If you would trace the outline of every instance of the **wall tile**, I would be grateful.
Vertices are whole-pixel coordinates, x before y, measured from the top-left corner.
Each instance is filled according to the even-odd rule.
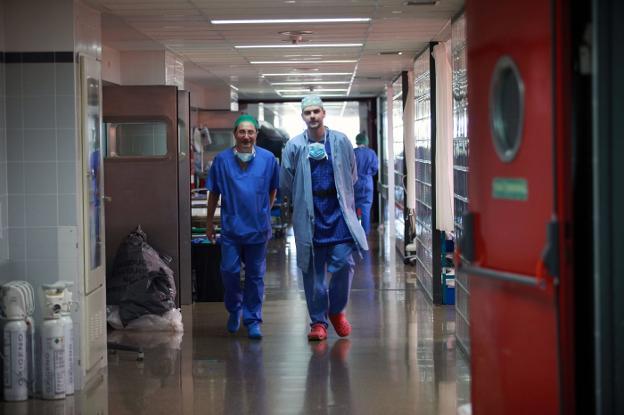
[[[58,195],[58,212],[59,216],[58,221],[59,226],[77,226],[77,208],[76,210],[77,202],[76,195],[71,194],[69,195]]]
[[[78,263],[77,259],[72,260],[68,260],[58,259],[58,270],[59,280],[70,281],[76,282],[78,277]],[[74,288],[74,293],[76,293],[76,288]]]
[[[57,157],[58,161],[76,161],[76,151],[78,143],[78,140],[76,136],[76,129],[57,129]]]
[[[57,161],[57,155],[56,130],[52,129],[24,129],[23,131],[24,141],[24,161]]]
[[[5,235],[7,231],[6,230],[2,230],[2,234],[3,236],[0,240],[0,262],[3,262],[8,260],[9,256],[9,243],[8,236],[5,236]]]
[[[10,227],[25,227],[25,199],[24,195],[8,195],[8,223]]]
[[[7,143],[6,135],[6,129],[4,128],[4,124],[0,124],[0,162],[6,162],[7,160],[7,151],[6,147]]]
[[[0,63],[0,96],[2,96],[6,95],[6,81],[5,83],[6,75],[6,64],[4,63]],[[2,47],[2,51],[6,48]]]
[[[25,96],[23,99],[23,115],[28,118],[28,122],[24,121],[24,127],[33,128],[55,128],[55,96]]]
[[[8,192],[7,175],[7,164],[4,162],[0,162],[0,197],[6,196]]]
[[[27,280],[37,289],[44,284],[51,284],[59,280],[58,266],[58,262],[57,258],[52,260],[29,260],[27,264]]]
[[[33,229],[31,228],[26,230],[26,256],[28,261],[35,260],[55,260],[58,256],[57,228],[47,228]]]
[[[57,195],[25,195],[26,211],[26,225],[29,227],[48,226],[52,226],[56,227],[58,224],[58,214]]]
[[[75,98],[73,95],[56,95],[56,120],[57,128],[70,129],[76,128],[75,127],[76,107]]]
[[[8,268],[8,275],[6,279],[7,282],[13,280],[27,280],[26,273],[27,265],[25,261],[10,261]]]
[[[6,101],[6,129],[19,129],[23,128],[23,107],[22,97],[7,96]]]
[[[63,194],[65,193],[72,194],[77,192],[76,171],[76,162],[58,162],[58,173],[59,193]]]
[[[0,129],[5,129],[6,127],[6,96],[4,95],[0,95]],[[0,89],[1,87],[4,79],[0,78]]]
[[[23,129],[10,129],[6,130],[7,140],[6,138],[7,161],[11,161],[16,162],[23,161],[24,157],[24,150]]]
[[[15,97],[22,95],[22,63],[12,63],[10,64],[6,64],[6,95]]]
[[[55,95],[55,63],[22,63],[22,91],[24,96]]]
[[[75,91],[74,63],[55,63],[55,73],[56,95],[73,95]]]
[[[8,228],[9,224],[8,216],[9,208],[8,199],[9,201],[8,195],[4,194],[5,195],[0,195],[0,203],[2,203],[2,215],[0,219],[2,223],[2,227],[4,228]]]
[[[22,261],[26,259],[26,230],[23,228],[10,228],[8,231],[9,239],[9,256],[11,260],[16,261]]]
[[[24,193],[33,195],[42,194],[55,194],[58,192],[57,177],[57,164],[54,162],[28,162],[24,164],[25,189]]]
[[[17,163],[9,162],[7,164],[7,168],[8,190],[9,194],[24,194],[25,185],[23,167],[23,163]]]
[[[76,261],[79,255],[78,240],[79,236],[78,228],[75,226],[58,226],[58,258],[64,260]],[[74,200],[75,202],[75,195]]]

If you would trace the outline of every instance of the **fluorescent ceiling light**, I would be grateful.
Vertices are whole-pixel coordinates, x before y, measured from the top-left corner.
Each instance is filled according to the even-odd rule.
[[[243,19],[235,20],[221,19],[211,20],[211,24],[271,24],[294,23],[346,23],[350,22],[354,23],[361,22],[369,22],[372,18],[306,18],[302,19]]]
[[[262,77],[285,76],[350,76],[354,73],[350,72],[336,72],[332,73],[314,72],[307,72],[305,73],[273,73],[261,74]]]
[[[357,60],[285,60],[283,61],[250,61],[250,64],[329,64],[350,63],[357,63]]]
[[[267,48],[326,48],[349,47],[360,47],[364,45],[361,43],[328,43],[326,44],[276,44],[254,45],[239,45],[233,46],[237,49],[244,49]]]
[[[279,82],[271,83],[271,85],[276,86],[282,86],[293,85],[300,86],[302,83],[306,85],[329,85],[348,84],[351,82],[349,81],[295,81],[291,82]]]
[[[310,91],[310,89],[286,89],[276,90],[276,92],[281,93],[295,93],[306,92],[312,93],[333,92],[345,92],[349,90],[346,88],[339,88],[335,89],[329,88],[325,88],[323,89],[315,89],[314,91]]]
[[[301,98],[309,95],[313,93],[304,94],[298,93],[296,94],[277,94],[287,98]],[[312,94],[317,95],[323,97],[345,97],[348,95],[346,94],[334,94],[336,93],[327,94],[316,92]]]

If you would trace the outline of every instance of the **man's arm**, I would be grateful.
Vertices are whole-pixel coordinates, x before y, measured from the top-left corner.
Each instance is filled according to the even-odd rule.
[[[214,230],[214,223],[213,225],[215,211],[219,200],[220,194],[216,192],[209,192],[207,204],[207,212],[206,233],[207,237],[214,243],[216,240],[216,236]]]
[[[291,196],[292,192],[292,184],[294,176],[295,169],[294,162],[295,164],[294,155],[294,147],[289,141],[286,145],[282,154],[282,163],[280,168],[279,181],[280,189],[283,197],[287,197],[290,201],[292,198]]]
[[[371,149],[372,160],[371,169],[370,175],[373,176],[378,173],[379,163],[378,157],[377,156],[375,152]]]
[[[351,168],[352,183],[355,184],[355,183],[358,179],[357,166],[355,155],[353,148],[349,140],[345,137],[345,147],[347,152],[347,156],[349,160],[349,164]]]
[[[269,195],[270,209],[272,209],[274,204],[277,192],[277,189],[275,189],[271,191],[270,190]]]

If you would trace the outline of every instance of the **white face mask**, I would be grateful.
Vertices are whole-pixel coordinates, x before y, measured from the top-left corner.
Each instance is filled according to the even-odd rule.
[[[235,148],[234,151],[235,154],[239,160],[246,163],[252,161],[255,156],[255,149],[251,150],[253,151],[248,153],[244,153],[238,152]]]

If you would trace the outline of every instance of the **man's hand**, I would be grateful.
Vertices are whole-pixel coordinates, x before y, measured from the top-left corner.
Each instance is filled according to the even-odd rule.
[[[213,243],[216,243],[216,235],[214,230],[214,226],[212,221],[208,221],[206,225],[206,235],[209,240]]]

